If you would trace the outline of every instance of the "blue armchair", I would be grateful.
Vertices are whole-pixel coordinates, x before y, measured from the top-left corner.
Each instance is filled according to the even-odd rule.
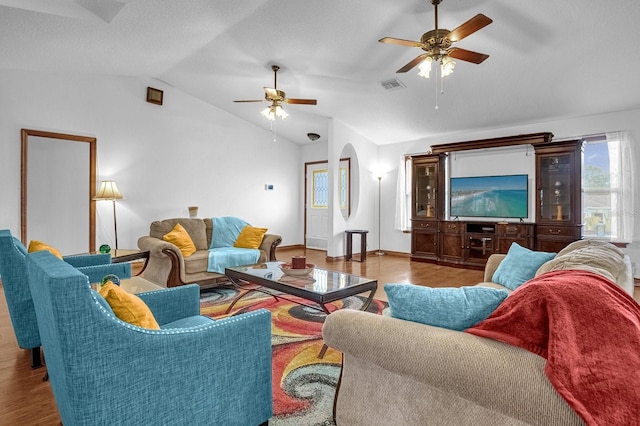
[[[0,274],[12,324],[19,347],[31,350],[31,368],[37,368],[41,366],[40,340],[35,313],[27,279],[26,264],[27,250],[21,242],[12,236],[10,230],[0,230]],[[106,274],[115,274],[122,278],[129,278],[131,274],[131,267],[130,263],[111,264],[110,255],[81,255],[64,257],[65,261],[76,267],[89,277],[90,283],[99,282]]]
[[[199,315],[199,286],[195,284],[138,294],[146,302],[160,325],[161,330],[149,330],[126,323],[114,316],[101,296],[91,289],[85,275],[47,252],[37,252],[27,256],[27,270],[53,391],[64,426],[105,424],[116,425],[252,425],[265,424],[272,415],[271,371],[271,315],[269,311],[261,310],[216,321]]]

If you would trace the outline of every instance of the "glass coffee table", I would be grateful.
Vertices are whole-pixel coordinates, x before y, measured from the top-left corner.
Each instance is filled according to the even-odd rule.
[[[225,274],[235,286],[245,291],[240,293],[231,303],[227,310],[228,314],[237,302],[248,294],[257,291],[274,297],[291,301],[330,314],[326,304],[362,293],[369,292],[367,298],[360,309],[365,311],[369,306],[377,289],[377,280],[370,279],[345,273],[316,268],[308,274],[301,276],[287,275],[278,267],[285,262],[276,261],[251,265],[235,267],[225,269]],[[316,305],[302,303],[297,300],[287,299],[287,295],[295,296],[316,304]],[[319,358],[323,358],[326,348],[326,344],[320,353]]]

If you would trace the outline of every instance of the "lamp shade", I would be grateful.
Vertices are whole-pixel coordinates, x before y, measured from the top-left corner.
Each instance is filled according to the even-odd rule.
[[[102,181],[100,186],[94,199],[95,200],[118,200],[124,198],[119,190],[115,181]]]

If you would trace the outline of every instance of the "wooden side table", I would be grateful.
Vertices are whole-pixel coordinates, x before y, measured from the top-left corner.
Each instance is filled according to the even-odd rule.
[[[366,250],[367,246],[366,241],[368,230],[345,230],[346,236],[346,249],[345,260],[350,261],[353,257],[353,246],[352,244],[353,234],[359,234],[360,236],[361,247],[360,252],[360,262],[366,262]]]
[[[139,276],[144,270],[146,268],[149,257],[149,251],[144,251],[129,249],[116,249],[111,251],[111,263],[117,263],[132,262],[138,260],[143,261],[141,266],[132,263],[132,275]]]

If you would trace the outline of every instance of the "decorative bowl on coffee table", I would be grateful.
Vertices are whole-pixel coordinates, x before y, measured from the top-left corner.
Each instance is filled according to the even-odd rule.
[[[285,275],[298,276],[302,276],[307,275],[312,272],[315,267],[314,264],[307,263],[305,268],[301,268],[293,269],[291,263],[284,263],[279,266],[282,271]]]

